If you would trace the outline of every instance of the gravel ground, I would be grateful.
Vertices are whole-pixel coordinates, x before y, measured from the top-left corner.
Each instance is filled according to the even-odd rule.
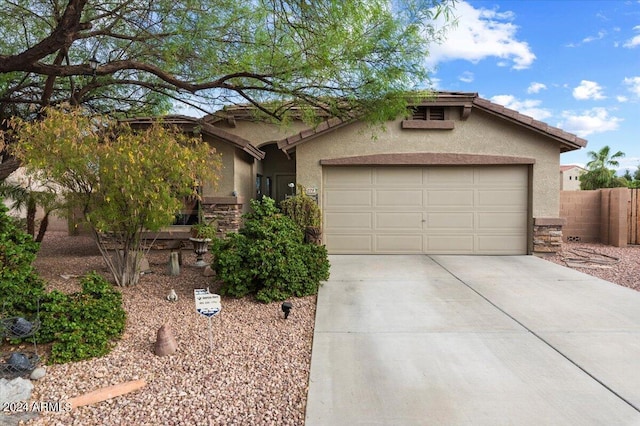
[[[168,252],[150,252],[148,257],[153,273],[142,277],[137,287],[121,289],[128,316],[125,334],[108,356],[87,361],[47,367],[47,375],[35,384],[32,402],[63,402],[70,398],[99,388],[137,379],[145,379],[148,386],[136,392],[64,413],[45,412],[27,425],[191,425],[195,424],[254,425],[302,425],[304,420],[316,302],[316,297],[293,299],[294,308],[289,318],[284,321],[279,303],[261,304],[248,299],[222,299],[222,312],[212,319],[214,351],[209,350],[208,320],[195,312],[192,289],[210,286],[213,293],[217,288],[211,278],[203,277],[201,269],[193,267],[196,255],[183,250],[184,263],[180,277],[170,277],[167,270]],[[108,275],[92,239],[52,232],[44,240],[35,267],[51,286],[66,292],[79,290],[77,278],[64,278],[60,275],[80,275],[93,269]],[[595,244],[572,243],[563,245],[563,252],[544,259],[563,265],[582,257],[578,270],[640,291],[640,246],[618,248]],[[179,346],[178,353],[167,357],[154,356],[153,349],[157,330],[165,323],[170,325]],[[166,302],[165,297],[173,287],[180,299],[175,303]]]
[[[316,296],[292,299],[293,308],[287,321],[283,318],[280,303],[262,304],[249,299],[222,298],[222,311],[212,319],[213,353],[210,348],[208,319],[196,313],[193,298],[193,289],[210,287],[212,293],[217,289],[211,278],[204,277],[201,269],[193,267],[195,255],[186,249],[183,253],[183,266],[179,277],[171,277],[168,273],[168,251],[150,252],[148,259],[153,273],[144,275],[136,287],[121,289],[128,317],[125,334],[109,355],[98,359],[47,367],[47,375],[35,384],[32,401],[48,402],[65,401],[69,398],[100,388],[136,379],[146,379],[146,387],[133,393],[64,413],[45,412],[27,425],[206,425],[302,425],[304,420],[316,302]],[[96,270],[108,276],[103,261],[92,240],[53,232],[47,234],[34,266],[52,287],[65,291],[79,290],[77,278],[64,279],[60,275],[80,275],[87,271]],[[174,355],[163,357],[154,356],[153,349],[157,331],[164,324],[169,324],[178,344],[178,350]],[[180,298],[175,304],[165,300],[166,296],[173,287]]]
[[[640,246],[630,246],[622,248],[592,243],[564,243],[561,252],[553,256],[544,257],[545,259],[564,266],[570,265],[573,269],[595,276],[614,283],[640,291]]]

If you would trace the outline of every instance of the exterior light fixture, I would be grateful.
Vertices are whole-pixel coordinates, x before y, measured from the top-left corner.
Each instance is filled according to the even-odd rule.
[[[90,60],[89,58],[89,65],[92,70],[94,75],[95,75],[97,69],[99,64],[99,61],[94,57],[96,56],[92,56]]]
[[[286,301],[284,302],[283,302],[281,307],[283,312],[284,312],[284,318],[287,319],[289,315],[292,308],[292,303],[287,301]]]

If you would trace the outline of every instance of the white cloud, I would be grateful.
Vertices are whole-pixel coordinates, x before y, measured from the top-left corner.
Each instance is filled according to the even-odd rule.
[[[552,113],[548,110],[540,107],[541,101],[532,99],[520,100],[511,95],[498,95],[490,98],[490,101],[514,110],[522,114],[532,117],[537,120],[543,120],[552,116]]]
[[[459,80],[465,83],[470,83],[474,81],[474,75],[472,72],[466,71],[459,76]]]
[[[527,89],[527,93],[531,94],[538,93],[542,90],[546,90],[548,88],[545,84],[537,82],[532,82],[528,88]]]
[[[609,111],[604,108],[594,108],[580,113],[575,113],[571,111],[565,111],[562,113],[563,121],[557,125],[564,130],[574,133],[580,137],[585,137],[591,134],[617,130],[622,119],[615,117],[609,115]]]
[[[633,48],[639,46],[640,46],[640,34],[639,34],[626,41],[623,45],[625,47],[629,48]],[[633,31],[640,32],[640,25],[633,27]]]
[[[628,99],[627,97],[622,95],[618,95],[617,97],[616,95],[616,100],[621,103],[623,103],[628,101]]]
[[[512,12],[499,12],[487,9],[476,9],[463,0],[456,4],[454,14],[458,18],[457,25],[448,31],[444,42],[440,44],[433,44],[430,49],[430,54],[427,60],[427,66],[435,66],[438,62],[460,59],[476,63],[484,59],[492,57],[500,59],[498,66],[507,66],[511,64],[513,69],[525,69],[530,67],[536,58],[527,42],[517,40],[516,36],[517,26],[510,22],[514,17]]]
[[[583,39],[582,41],[583,43],[587,43],[602,39],[603,38],[604,38],[607,33],[603,30],[600,30],[597,35],[593,36],[589,36]]]
[[[578,86],[573,89],[573,95],[575,99],[582,100],[587,100],[591,99],[596,100],[604,99],[605,97],[602,93],[602,87],[598,83],[591,81],[586,80],[582,80],[579,86]]]
[[[626,78],[623,80],[625,85],[629,86],[629,91],[631,91],[634,95],[639,96],[640,96],[640,76]]]

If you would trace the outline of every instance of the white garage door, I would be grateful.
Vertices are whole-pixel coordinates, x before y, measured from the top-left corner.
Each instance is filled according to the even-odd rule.
[[[323,167],[324,180],[323,187],[324,241],[331,254],[379,253],[476,254],[527,254],[528,171],[526,166],[448,167]]]

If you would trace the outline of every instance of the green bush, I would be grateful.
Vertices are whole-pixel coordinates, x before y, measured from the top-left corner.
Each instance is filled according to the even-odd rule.
[[[34,242],[32,237],[16,226],[16,221],[7,214],[7,209],[0,198],[0,292],[2,296],[0,304],[0,315],[5,317],[16,316],[33,317],[37,311],[38,302],[45,294],[44,282],[37,274],[32,265],[39,247],[38,243]]]
[[[81,279],[82,291],[71,294],[65,294],[58,291],[50,292],[42,306],[40,316],[41,328],[37,336],[41,342],[54,341],[48,363],[53,364],[81,360],[104,355],[110,351],[114,341],[121,336],[125,328],[126,314],[122,306],[122,296],[105,278],[95,272],[90,272]]]
[[[321,281],[329,278],[329,265],[325,246],[305,244],[303,231],[293,220],[279,212],[273,199],[265,197],[260,201],[251,200],[252,212],[245,215],[244,226],[238,234],[229,234],[226,238],[215,241],[212,248],[214,258],[213,267],[223,283],[221,294],[237,297],[243,297],[250,294],[255,294],[257,300],[265,303],[285,299],[291,296],[300,297],[317,293]]]

